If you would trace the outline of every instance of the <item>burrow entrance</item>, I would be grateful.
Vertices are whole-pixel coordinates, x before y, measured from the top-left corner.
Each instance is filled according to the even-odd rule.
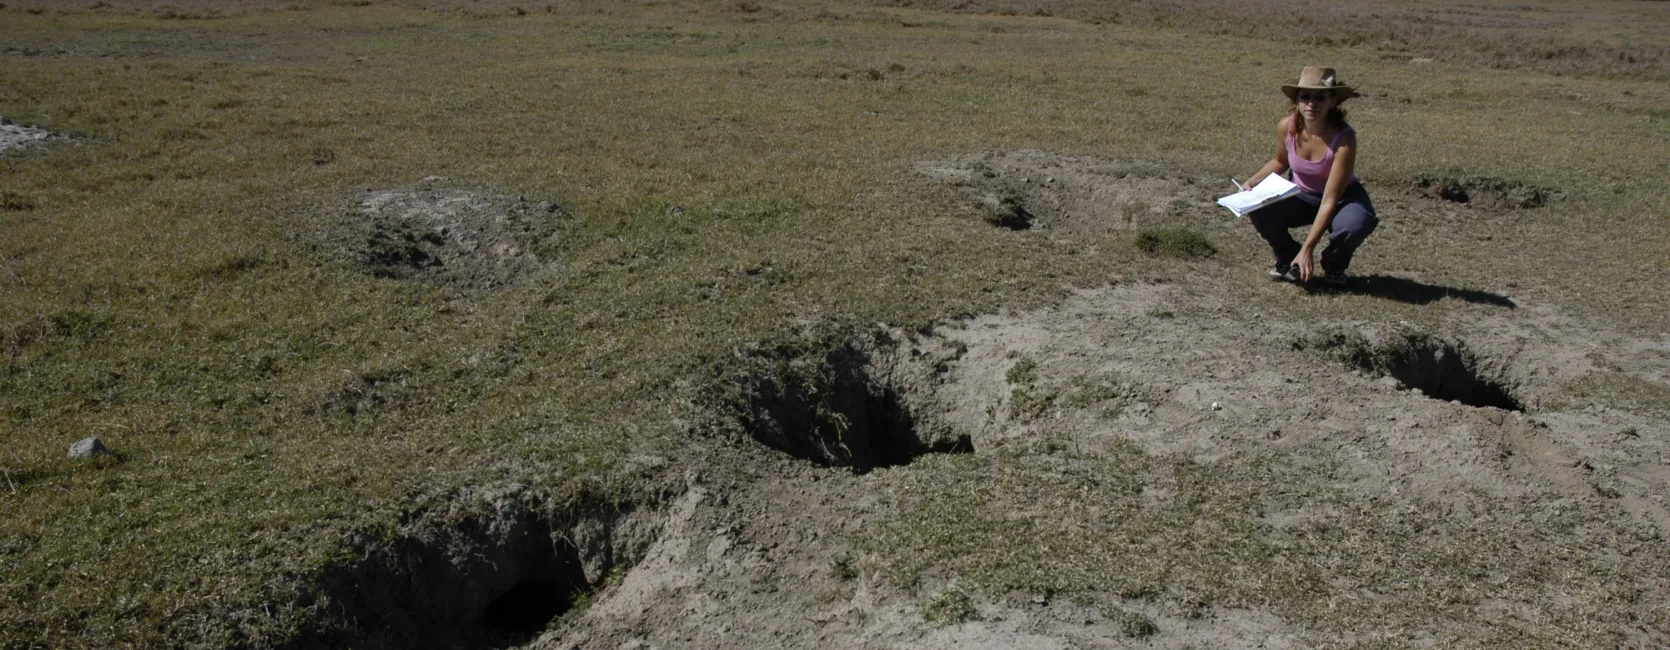
[[[1469,349],[1463,341],[1446,339],[1426,333],[1404,333],[1374,344],[1361,337],[1335,337],[1326,345],[1350,364],[1367,371],[1394,378],[1404,386],[1416,389],[1428,397],[1475,407],[1489,407],[1512,411],[1524,411],[1523,403],[1514,395],[1513,386],[1505,379],[1505,365]]]
[[[321,628],[290,648],[373,647],[427,647],[500,648],[525,644],[554,625],[603,586],[612,573],[641,557],[658,531],[659,519],[639,512],[630,505],[612,504],[607,514],[557,514],[517,497],[504,497],[489,504],[486,514],[435,513],[429,522],[409,525],[405,534],[387,543],[368,542],[353,564],[333,568],[303,601],[320,614]]]
[[[780,350],[748,359],[749,370],[733,389],[731,411],[736,414],[743,429],[755,440],[778,451],[828,467],[847,467],[860,474],[881,467],[904,466],[925,453],[973,453],[972,437],[951,432],[930,418],[924,405],[932,376],[945,370],[945,361],[919,349],[910,349],[886,336],[856,338],[820,352]]]
[[[1216,215],[1222,210],[1213,203],[1227,182],[1176,174],[1163,165],[1139,161],[1067,155],[1036,150],[990,151],[916,163],[915,168],[922,174],[957,187],[987,224],[1010,230],[1045,230],[1066,233],[1105,232],[1163,227],[1207,227],[1220,223]]]
[[[1418,176],[1413,183],[1416,190],[1420,195],[1427,198],[1497,210],[1533,209],[1545,206],[1562,198],[1563,193],[1553,188],[1538,187],[1503,179],[1477,176],[1429,175]]]

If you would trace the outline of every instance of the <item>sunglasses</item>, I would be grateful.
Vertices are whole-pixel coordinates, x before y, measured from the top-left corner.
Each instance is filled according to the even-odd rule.
[[[1296,100],[1299,102],[1319,102],[1327,100],[1331,98],[1331,93],[1320,92],[1318,93],[1304,92],[1296,93]]]

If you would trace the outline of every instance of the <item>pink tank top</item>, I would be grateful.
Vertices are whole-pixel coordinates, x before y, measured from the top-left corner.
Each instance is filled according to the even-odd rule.
[[[1294,182],[1302,191],[1313,194],[1322,194],[1331,171],[1335,151],[1338,141],[1346,134],[1353,131],[1348,126],[1338,134],[1328,146],[1322,158],[1317,161],[1309,161],[1300,156],[1296,149],[1296,136],[1289,132],[1286,142],[1288,159]],[[1359,180],[1353,175],[1353,182]]]

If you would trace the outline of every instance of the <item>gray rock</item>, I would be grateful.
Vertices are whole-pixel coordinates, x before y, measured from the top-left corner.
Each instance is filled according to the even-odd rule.
[[[71,447],[69,451],[69,456],[73,458],[82,459],[88,459],[105,455],[110,455],[111,451],[96,437],[89,437],[76,442]]]

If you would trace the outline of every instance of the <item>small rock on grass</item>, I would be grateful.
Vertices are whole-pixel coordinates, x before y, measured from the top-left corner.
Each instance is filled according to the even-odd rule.
[[[110,455],[111,451],[96,437],[89,437],[76,442],[69,449],[69,457],[80,459],[90,459],[99,456]]]

